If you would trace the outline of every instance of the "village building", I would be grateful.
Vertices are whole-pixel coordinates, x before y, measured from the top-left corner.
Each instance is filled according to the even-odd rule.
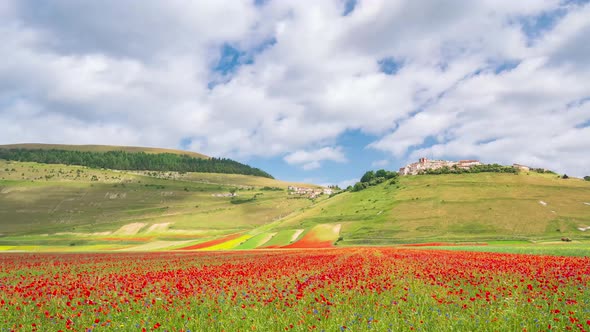
[[[516,164],[513,164],[513,167],[518,169],[519,171],[528,172],[530,171],[530,167],[524,165],[518,164],[514,163]]]
[[[306,196],[313,199],[323,194],[329,195],[333,193],[333,189],[329,188],[322,188],[324,189],[316,188],[301,187],[293,186],[289,186],[288,189],[290,195],[297,195]]]
[[[481,162],[477,160],[462,160],[456,161],[434,160],[430,160],[426,158],[420,158],[418,162],[412,163],[403,167],[399,169],[399,175],[414,175],[418,174],[423,171],[439,169],[445,167],[451,168],[455,166],[462,169],[468,169],[472,167],[477,165],[481,165]]]
[[[467,169],[477,165],[482,165],[480,164],[482,163],[477,160],[459,160],[457,164],[458,167],[463,169]]]

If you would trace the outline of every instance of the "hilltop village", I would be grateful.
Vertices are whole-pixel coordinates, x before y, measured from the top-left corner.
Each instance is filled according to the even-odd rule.
[[[462,169],[468,169],[474,166],[478,165],[482,165],[480,161],[476,160],[462,160],[456,161],[434,160],[430,160],[426,158],[420,158],[418,162],[412,163],[403,167],[399,169],[399,175],[417,175],[422,171],[438,169],[445,167],[451,168],[456,167]]]
[[[466,170],[475,166],[479,166],[484,165],[478,160],[461,160],[457,161],[435,160],[430,160],[426,158],[420,158],[417,162],[409,164],[399,169],[399,175],[416,175],[428,171],[439,169],[446,167],[452,169],[452,168]],[[529,172],[530,167],[516,163],[511,166],[519,171]],[[549,170],[544,169],[540,169],[544,172]]]

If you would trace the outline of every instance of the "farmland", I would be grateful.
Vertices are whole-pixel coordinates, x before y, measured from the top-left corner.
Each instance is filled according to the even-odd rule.
[[[590,182],[577,179],[562,179],[550,174],[523,173],[519,174],[475,174],[407,176],[357,192],[344,192],[333,197],[324,195],[314,199],[288,194],[288,186],[318,187],[311,184],[291,183],[263,177],[232,174],[181,172],[129,171],[90,168],[79,166],[8,161],[0,161],[0,251],[153,251],[195,246],[205,249],[201,244],[238,234],[237,240],[209,248],[222,250],[314,246],[322,242],[321,246],[398,245],[417,243],[440,242],[455,244],[486,243],[491,246],[472,248],[478,250],[511,251],[501,244],[518,243],[519,252],[528,253],[531,246],[539,247],[538,253],[548,252],[542,247],[559,245],[561,238],[572,239],[573,250],[582,255],[588,252],[590,229]],[[238,196],[228,196],[233,189]]]
[[[285,218],[280,227],[308,227],[316,224],[337,223],[342,225],[341,235],[344,239],[338,245],[364,245],[430,242],[469,242],[518,241],[531,242],[558,241],[564,236],[583,242],[590,240],[590,232],[584,231],[590,224],[590,182],[577,179],[564,180],[548,174],[536,174],[531,172],[514,175],[491,173],[451,175],[422,175],[401,177],[396,184],[386,183],[357,192],[347,192]]]
[[[0,254],[0,325],[3,330],[26,331],[100,331],[105,330],[132,331],[143,330],[194,331],[317,331],[476,330],[481,331],[590,330],[590,258],[385,248],[342,248],[312,250],[269,250],[221,252],[191,252],[92,254]]]
[[[0,160],[0,244],[3,250],[42,250],[57,251],[118,250],[146,250],[169,249],[182,244],[178,241],[189,241],[193,244],[237,233],[256,235],[267,231],[267,227],[277,220],[315,202],[291,197],[287,193],[288,185],[299,185],[267,178],[233,174],[160,172],[129,172],[73,166],[4,161]],[[232,189],[237,191],[237,197],[225,197]],[[145,245],[151,242],[158,242],[154,246]]]
[[[577,179],[566,180],[545,174],[474,174],[407,176],[359,191],[312,198],[289,193],[288,186],[318,187],[311,184],[289,183],[265,177],[213,173],[111,170],[69,165],[0,161],[0,331],[155,331],[319,331],[476,330],[481,331],[590,330],[590,231],[590,183]]]

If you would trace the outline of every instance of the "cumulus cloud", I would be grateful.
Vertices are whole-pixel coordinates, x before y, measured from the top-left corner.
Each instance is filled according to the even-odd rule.
[[[590,150],[588,135],[590,80],[590,5],[586,2],[565,2],[557,0],[486,1],[438,0],[362,0],[344,17],[345,1],[336,0],[311,3],[293,0],[256,2],[248,0],[228,1],[142,1],[142,5],[111,0],[93,3],[60,0],[45,4],[30,0],[5,0],[0,5],[0,133],[1,143],[29,142],[119,144],[173,147],[185,146],[208,155],[236,157],[283,156],[286,162],[308,169],[318,168],[326,161],[345,161],[338,137],[353,129],[378,137],[368,147],[384,153],[384,160],[401,163],[422,156],[448,158],[472,157],[492,162],[522,162],[582,175],[589,172],[590,158],[582,152]]]
[[[346,162],[347,160],[343,152],[341,147],[324,147],[319,149],[309,151],[301,150],[296,151],[285,156],[284,159],[288,164],[301,165],[303,169],[308,170],[316,169],[320,167],[322,161]]]

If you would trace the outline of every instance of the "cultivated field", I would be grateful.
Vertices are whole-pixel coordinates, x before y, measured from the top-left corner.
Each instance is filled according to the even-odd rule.
[[[443,242],[451,245],[476,243],[472,250],[506,251],[506,245],[517,243],[522,252],[546,252],[542,247],[571,245],[580,255],[588,250],[590,239],[590,182],[577,179],[562,179],[550,174],[522,173],[517,175],[489,173],[450,175],[408,176],[357,192],[345,192],[332,197],[324,195],[312,200],[298,195],[290,195],[287,190],[289,185],[317,187],[313,185],[289,183],[267,178],[228,174],[161,172],[128,172],[72,166],[0,161],[0,251],[86,251],[123,250],[127,251],[172,250],[181,247],[224,250],[290,247],[381,245],[401,245],[415,243]],[[229,196],[232,190],[237,190],[237,197]],[[570,244],[562,243],[561,239],[573,240]]]
[[[288,195],[287,188],[291,183],[260,177],[226,174],[161,172],[127,172],[72,166],[0,161],[0,246],[0,250],[92,251],[97,250],[156,250],[173,249],[182,244],[189,245],[216,239],[231,234],[240,233],[243,241],[255,236],[270,241],[274,236],[269,237],[270,229],[276,221],[303,208],[310,206],[328,197],[312,200]],[[280,237],[273,240],[281,246],[291,244],[291,238],[280,242]],[[228,197],[231,190],[237,190],[237,197]],[[225,244],[228,249],[243,243]]]
[[[590,330],[590,258],[384,248],[346,248],[341,249],[288,250],[233,252],[192,252],[93,254],[0,254],[0,329],[14,331],[100,331],[104,330],[131,331],[165,330],[170,331],[406,331],[491,331]]]

